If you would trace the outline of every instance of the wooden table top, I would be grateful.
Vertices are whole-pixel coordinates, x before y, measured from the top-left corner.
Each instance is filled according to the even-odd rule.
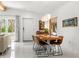
[[[58,40],[58,39],[62,40],[64,39],[59,36],[55,36],[43,35],[36,35],[36,37],[42,40]]]

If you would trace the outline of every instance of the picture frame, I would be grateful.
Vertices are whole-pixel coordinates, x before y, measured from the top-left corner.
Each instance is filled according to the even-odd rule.
[[[78,18],[77,17],[73,17],[73,18],[66,19],[62,21],[62,27],[71,27],[78,26]]]

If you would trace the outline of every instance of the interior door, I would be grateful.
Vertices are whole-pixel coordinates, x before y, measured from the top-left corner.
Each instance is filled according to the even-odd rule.
[[[34,19],[32,18],[23,18],[23,41],[27,41],[32,40],[32,36],[34,29]]]

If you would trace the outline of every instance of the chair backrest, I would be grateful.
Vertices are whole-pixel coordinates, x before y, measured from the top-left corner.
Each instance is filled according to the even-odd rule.
[[[39,37],[35,36],[32,36],[35,43],[37,43],[39,45],[47,45],[46,41],[47,43],[46,39],[45,41],[42,41]]]
[[[62,36],[58,36],[61,38],[57,40],[57,44],[60,44],[58,45],[62,44],[63,38],[65,37]]]
[[[32,35],[32,36],[34,43],[39,44],[38,38],[36,36]]]
[[[62,40],[57,40],[57,44],[62,44]]]
[[[53,43],[57,40],[50,40],[50,44],[55,44]]]
[[[32,39],[34,40],[34,35],[32,35]]]
[[[62,41],[64,37],[63,36],[59,36]]]
[[[50,43],[50,44],[54,44],[58,45],[62,44],[63,38],[63,36],[59,36],[59,39],[55,40],[51,40]]]

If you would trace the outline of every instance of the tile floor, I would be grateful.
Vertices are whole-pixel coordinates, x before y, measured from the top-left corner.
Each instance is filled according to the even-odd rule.
[[[26,42],[22,43],[14,42],[11,44],[11,48],[7,49],[7,51],[2,55],[0,55],[0,58],[37,58],[37,57],[33,51],[32,48],[32,42]],[[75,54],[65,51],[64,50],[64,54],[61,56],[55,56],[51,55],[48,57],[41,57],[44,58],[74,58],[79,57],[79,54]]]

